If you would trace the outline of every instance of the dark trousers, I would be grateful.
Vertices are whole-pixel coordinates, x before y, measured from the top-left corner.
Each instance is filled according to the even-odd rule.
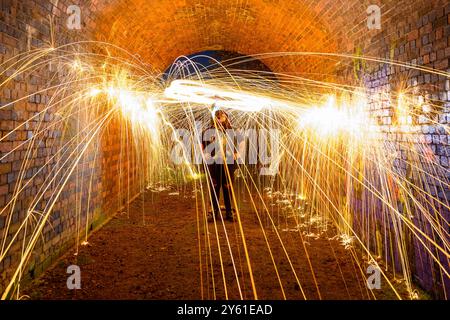
[[[227,165],[223,164],[213,164],[208,166],[210,179],[209,183],[210,183],[211,200],[212,202],[213,212],[216,216],[219,212],[219,207],[220,193],[221,189],[223,190],[224,202],[227,217],[228,216],[232,216],[232,205],[231,200],[232,194],[231,187],[233,183],[234,171],[234,165],[232,164]],[[229,172],[230,177],[229,178],[227,171],[227,167]]]

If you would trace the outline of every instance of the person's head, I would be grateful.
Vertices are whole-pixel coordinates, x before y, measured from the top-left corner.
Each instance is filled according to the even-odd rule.
[[[223,128],[227,129],[231,129],[231,124],[229,120],[228,115],[225,111],[221,110],[216,110],[214,114],[214,118],[216,123],[218,124]]]
[[[226,122],[228,119],[228,115],[222,110],[217,110],[215,113],[215,117],[218,122],[222,124],[226,123]]]

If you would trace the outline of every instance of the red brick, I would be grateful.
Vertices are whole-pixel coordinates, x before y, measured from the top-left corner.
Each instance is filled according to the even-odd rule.
[[[445,59],[435,63],[435,69],[442,70],[443,70],[447,69],[449,65],[448,60],[450,59]]]
[[[4,174],[12,172],[11,171],[11,163],[6,163],[4,164],[0,164],[0,175]]]
[[[425,26],[421,27],[419,31],[420,31],[420,35],[422,35],[430,33],[432,30],[432,24],[430,23],[426,24]]]
[[[408,34],[408,41],[410,41],[418,39],[419,35],[419,31],[420,30],[416,29],[412,31]]]
[[[7,184],[5,185],[0,186],[0,196],[3,195],[4,195],[8,194],[9,188],[9,187]]]
[[[439,27],[441,28],[436,29],[436,40],[440,40],[443,36],[443,27]]]
[[[12,143],[10,142],[0,142],[0,153],[6,153],[11,151],[12,149]]]

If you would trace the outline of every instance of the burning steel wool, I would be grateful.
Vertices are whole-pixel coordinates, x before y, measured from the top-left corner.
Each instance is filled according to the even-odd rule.
[[[448,139],[449,126],[439,122],[435,112],[443,108],[441,103],[405,89],[400,92],[374,92],[363,86],[317,81],[280,73],[272,80],[257,71],[250,73],[218,64],[217,69],[204,71],[189,60],[172,68],[168,77],[157,74],[124,50],[105,43],[87,42],[30,51],[4,62],[0,69],[0,88],[20,76],[26,77],[37,70],[59,66],[59,77],[45,86],[36,86],[33,95],[17,97],[14,101],[0,106],[0,110],[18,108],[36,97],[47,97],[45,110],[28,113],[29,117],[18,117],[10,131],[2,133],[0,141],[10,141],[20,131],[27,130],[27,136],[13,143],[9,150],[2,150],[0,161],[11,162],[24,156],[13,190],[0,214],[6,220],[1,238],[0,263],[17,247],[21,257],[9,275],[2,298],[21,298],[21,281],[46,240],[42,233],[52,222],[61,202],[72,201],[74,207],[71,216],[77,227],[76,246],[88,244],[88,236],[96,215],[91,206],[99,176],[99,160],[103,153],[138,169],[119,173],[120,188],[116,191],[121,205],[127,205],[134,195],[148,189],[158,192],[170,186],[194,185],[196,191],[192,195],[198,209],[198,225],[204,225],[211,199],[206,196],[208,166],[198,151],[203,139],[202,133],[211,122],[214,112],[221,110],[228,112],[234,130],[245,133],[240,141],[232,141],[238,148],[241,141],[245,147],[240,149],[236,183],[230,187],[233,194],[252,194],[251,207],[264,235],[268,227],[273,229],[283,247],[282,232],[291,232],[298,236],[298,245],[307,248],[306,239],[317,237],[324,232],[339,240],[357,259],[362,256],[377,267],[397,297],[401,299],[386,272],[397,269],[397,277],[403,280],[412,299],[417,295],[413,285],[410,250],[412,246],[427,256],[444,284],[449,277],[449,170],[418,132],[417,120],[425,119],[438,128],[437,138]],[[258,297],[245,230],[241,222],[241,212],[235,202],[236,226],[243,242],[244,266],[234,266],[248,269],[254,298]],[[382,62],[391,66],[415,69],[449,78],[446,72],[368,57],[358,57],[370,61]],[[328,57],[332,54],[291,52],[260,54],[257,58],[283,59],[295,55]],[[117,127],[120,150],[109,150],[107,140],[112,124]],[[396,123],[383,123],[380,115],[387,110],[386,103],[394,107]],[[39,169],[35,170],[37,147],[44,145],[49,152],[38,161]],[[308,299],[302,288],[302,277],[290,263],[291,268],[303,298]],[[271,205],[283,207],[284,217],[272,215]],[[211,234],[224,226],[220,216],[210,228]],[[210,232],[199,237],[199,246],[206,246]],[[355,57],[335,54],[333,58],[349,61]],[[68,198],[67,189],[78,190],[73,200]],[[391,135],[401,136],[400,142],[391,142]],[[286,226],[287,219],[294,219],[295,226]],[[182,71],[188,67],[197,70],[193,74]],[[261,176],[261,168],[271,169]],[[286,257],[291,261],[290,253],[285,250]],[[434,188],[430,187],[429,181],[435,181]],[[266,239],[269,252],[272,244]],[[270,254],[266,260],[275,262]],[[236,272],[237,286],[241,288]]]

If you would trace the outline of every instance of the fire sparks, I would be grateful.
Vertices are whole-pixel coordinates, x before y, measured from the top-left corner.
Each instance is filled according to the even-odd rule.
[[[193,150],[183,150],[184,158],[177,167],[168,157],[172,147],[182,141],[173,138],[176,128],[182,128],[193,133],[203,130],[195,124],[200,120],[207,125],[211,120],[211,107],[229,110],[235,129],[262,128],[269,132],[275,128],[283,132],[279,137],[280,158],[273,160],[280,166],[275,178],[252,177],[252,168],[244,162],[239,165],[239,183],[232,187],[234,193],[250,193],[253,212],[263,232],[273,230],[274,238],[283,245],[278,230],[288,230],[314,237],[332,228],[347,250],[359,250],[368,257],[381,256],[387,266],[395,258],[409,291],[413,293],[410,257],[405,254],[408,239],[413,239],[438,267],[441,277],[449,277],[449,271],[441,257],[449,259],[448,223],[441,214],[450,207],[445,196],[449,186],[448,168],[437,161],[433,150],[414,136],[401,138],[398,143],[381,138],[398,132],[418,130],[413,119],[422,117],[437,125],[429,113],[439,107],[405,92],[399,93],[390,102],[398,121],[394,123],[384,123],[385,99],[375,97],[363,87],[340,86],[336,84],[313,82],[291,76],[288,81],[275,84],[262,76],[249,80],[242,75],[236,76],[229,70],[216,71],[203,78],[178,79],[163,84],[158,74],[148,74],[137,61],[112,62],[112,56],[97,58],[79,53],[72,63],[65,62],[68,74],[59,85],[43,89],[51,98],[45,110],[25,120],[0,138],[4,140],[22,127],[36,126],[21,144],[1,155],[0,160],[5,161],[17,151],[26,155],[15,190],[0,214],[8,217],[0,253],[0,263],[14,246],[22,245],[22,257],[13,274],[3,298],[19,288],[17,284],[61,195],[85,157],[96,158],[103,131],[113,119],[118,120],[123,140],[121,147],[135,149],[139,182],[142,190],[154,185],[193,183],[200,192],[194,195],[202,226],[210,200],[207,195],[207,166],[190,163],[186,154]],[[41,169],[49,174],[38,178],[40,171],[28,171],[33,151],[42,142],[42,136],[60,137],[55,146],[56,154],[48,155]],[[33,179],[41,179],[41,186],[32,199],[28,213],[20,222],[18,230],[12,228],[11,220],[26,189]],[[73,215],[78,219],[83,216],[86,232],[81,245],[86,245],[90,208],[83,209],[79,198],[79,206]],[[43,128],[35,118],[51,114],[56,120]],[[278,205],[283,213],[275,217],[270,209]],[[448,125],[440,124],[441,136],[448,135]],[[127,186],[121,185],[121,192],[132,198]],[[21,232],[28,232],[32,224],[31,234],[19,241]],[[436,181],[435,191],[429,189],[428,180]],[[121,150],[120,157],[129,157],[129,152]],[[55,48],[45,53],[52,56],[59,49]],[[92,188],[91,184],[84,192],[90,197]],[[291,268],[300,287],[301,278]],[[246,254],[245,258],[250,270],[250,257]],[[25,67],[13,75],[28,71]],[[175,190],[171,195],[175,197],[181,194]],[[32,98],[20,97],[16,102]],[[415,100],[420,107],[412,108]],[[80,188],[87,188],[77,180]],[[289,222],[295,227],[285,227]],[[417,114],[420,108],[425,114]],[[305,243],[299,238],[299,246]],[[245,231],[240,229],[243,239]]]

